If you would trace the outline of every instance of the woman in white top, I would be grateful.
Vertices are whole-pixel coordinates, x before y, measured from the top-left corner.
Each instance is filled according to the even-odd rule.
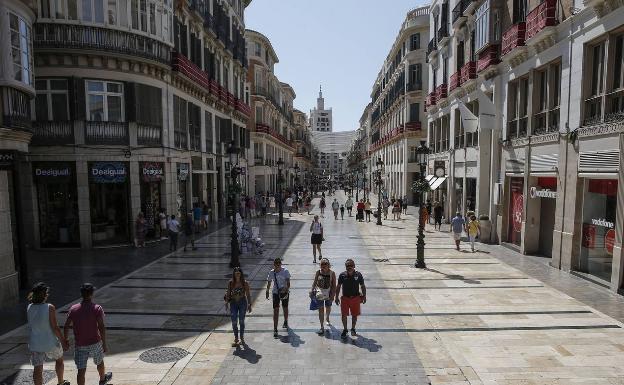
[[[336,286],[336,275],[330,268],[330,264],[328,258],[320,258],[320,270],[317,271],[315,275],[310,296],[314,296],[318,303],[319,307],[319,313],[320,329],[318,333],[319,335],[323,335],[325,331],[324,324],[324,317],[328,326],[331,324],[329,319],[332,303],[334,299]]]
[[[29,304],[27,311],[29,338],[28,347],[31,353],[31,362],[34,367],[33,376],[33,381],[35,385],[43,385],[43,365],[46,358],[55,360],[55,368],[59,385],[69,385],[69,382],[63,379],[64,371],[64,367],[63,352],[69,349],[57,323],[55,307],[51,304],[46,303],[49,292],[48,286],[44,282],[40,282],[34,285],[28,296]]]
[[[323,229],[322,225],[319,220],[319,216],[315,215],[312,223],[310,227],[310,232],[312,232],[311,239],[311,243],[313,247],[313,259],[314,257],[313,263],[316,263],[316,251],[318,248],[319,258],[322,258],[321,246],[323,239]]]

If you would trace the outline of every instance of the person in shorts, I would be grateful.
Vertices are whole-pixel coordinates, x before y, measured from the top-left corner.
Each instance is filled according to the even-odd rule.
[[[276,339],[278,336],[278,331],[277,326],[278,324],[280,301],[283,309],[284,317],[283,328],[288,329],[288,306],[290,283],[290,274],[288,270],[282,267],[282,262],[281,258],[275,258],[274,263],[274,267],[268,274],[267,278],[266,299],[269,300],[269,293],[273,284],[272,292],[273,312],[274,336]]]
[[[462,232],[464,231],[466,223],[460,212],[456,212],[456,216],[452,219],[451,224],[451,228],[456,247],[456,250],[460,251],[460,244]]]
[[[317,259],[317,249],[319,254],[319,258],[322,258],[322,254],[321,247],[323,240],[324,236],[324,232],[323,227],[319,220],[319,216],[315,215],[313,221],[310,226],[310,232],[312,233],[311,238],[311,242],[313,249],[313,263],[316,263]]]
[[[69,330],[73,325],[73,332],[75,341],[74,356],[75,363],[78,371],[77,378],[78,385],[84,385],[88,358],[92,358],[99,374],[99,384],[103,385],[109,382],[112,377],[112,372],[105,372],[104,355],[108,350],[106,342],[106,333],[104,321],[104,312],[101,306],[92,302],[95,288],[91,283],[84,283],[80,289],[82,300],[81,302],[72,306],[68,313],[64,328],[65,342],[69,345],[68,336]]]
[[[319,335],[323,335],[325,333],[324,322],[324,318],[328,326],[330,326],[330,315],[332,303],[334,299],[336,284],[336,274],[331,270],[329,260],[326,258],[321,258],[320,263],[320,268],[316,273],[312,284],[312,288],[310,292],[310,297],[315,298],[318,303],[319,318],[320,326]]]
[[[355,270],[355,264],[353,259],[347,259],[345,263],[346,270],[339,275],[336,291],[335,303],[341,306],[341,312],[343,327],[342,338],[346,338],[348,333],[347,328],[347,319],[350,313],[352,318],[351,329],[351,335],[356,337],[356,328],[357,319],[360,314],[360,304],[366,304],[366,289],[363,275],[359,272]],[[342,287],[342,296],[339,295]]]
[[[30,361],[34,368],[33,373],[33,383],[36,385],[43,385],[43,365],[46,359],[50,359],[55,361],[55,369],[59,385],[69,385],[70,383],[64,379],[64,367],[63,352],[68,350],[68,345],[57,323],[56,312],[54,305],[47,303],[49,292],[49,288],[44,282],[39,282],[34,285],[28,296],[29,305],[27,310],[27,314],[29,337],[28,347],[30,352]]]

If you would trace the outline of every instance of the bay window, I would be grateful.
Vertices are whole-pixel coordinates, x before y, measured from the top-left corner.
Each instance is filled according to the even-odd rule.
[[[501,25],[500,10],[490,5],[490,0],[486,0],[475,12],[475,45],[474,47],[475,51],[479,51],[489,45],[500,40],[501,30]]]
[[[561,66],[559,62],[546,65],[534,72],[533,101],[533,111],[534,109],[532,133],[536,134],[541,134],[558,131],[559,127],[559,116],[561,77]]]
[[[86,80],[86,87],[87,120],[91,121],[108,122],[124,122],[124,105],[123,84],[118,82],[99,81],[93,80]]]
[[[33,86],[33,60],[31,27],[27,24],[25,20],[13,13],[9,13],[9,27],[11,46],[11,52],[13,67],[13,76],[14,80],[18,81],[30,86]]]

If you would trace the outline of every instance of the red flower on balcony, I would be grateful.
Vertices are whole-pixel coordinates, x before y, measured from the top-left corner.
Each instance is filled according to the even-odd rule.
[[[543,30],[546,26],[555,26],[558,22],[556,18],[556,12],[557,0],[545,0],[535,8],[527,15],[526,24],[526,39],[529,39],[533,37]]]
[[[446,83],[439,85],[436,89],[436,100],[439,101],[447,97],[447,84]]]
[[[437,101],[436,100],[436,92],[434,91],[427,95],[426,102],[426,106],[427,108],[433,106],[435,106]]]
[[[460,75],[461,75],[459,71],[451,75],[449,83],[449,92],[453,91],[455,89],[461,85],[461,81]]]
[[[463,65],[460,71],[461,73],[461,79],[460,84],[462,84],[466,82],[471,79],[475,79],[476,77],[476,63],[473,61],[469,61]]]
[[[525,45],[526,25],[526,22],[521,22],[511,26],[507,31],[503,34],[502,43],[501,55],[503,56],[507,54],[517,47]]]
[[[172,70],[176,71],[181,73],[197,84],[207,89],[210,89],[210,81],[207,73],[202,70],[194,63],[190,61],[187,57],[182,54],[178,52],[172,52]]]
[[[480,72],[486,69],[490,66],[499,63],[498,45],[490,45],[484,50],[479,54],[479,59],[477,65],[477,72]]]

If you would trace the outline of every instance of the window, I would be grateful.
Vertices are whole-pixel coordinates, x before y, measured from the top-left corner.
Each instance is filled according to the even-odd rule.
[[[183,149],[187,149],[188,145],[188,119],[187,102],[183,99],[179,97],[174,95],[174,101],[173,105],[174,109],[174,143],[175,147]]]
[[[33,85],[33,70],[32,39],[31,30],[30,26],[21,18],[13,13],[9,13],[9,23],[11,43],[11,50],[13,66],[13,76],[15,80],[31,86]]]
[[[36,94],[35,112],[37,121],[69,121],[68,87],[67,80],[63,79],[40,79],[35,82]]]
[[[610,45],[615,45],[614,49],[610,49],[610,56],[613,55],[612,51],[615,51],[613,63],[613,70],[608,72],[612,75],[613,79],[611,82],[607,103],[607,110],[605,114],[605,120],[609,121],[618,120],[622,120],[624,116],[624,57],[623,52],[624,46],[624,33],[610,40]]]
[[[103,23],[104,21],[104,0],[82,0],[82,20],[88,22]]]
[[[528,90],[528,77],[526,77],[509,83],[508,98],[508,112],[507,137],[512,139],[526,136],[527,132]]]
[[[420,34],[418,33],[414,33],[416,34],[412,34],[410,38],[410,51],[420,49]]]
[[[205,119],[204,126],[205,132],[206,152],[211,153],[213,152],[214,132],[212,117],[212,113],[208,112],[210,111],[205,111]]]
[[[476,18],[475,25],[476,36],[475,48],[477,51],[486,46],[489,41],[490,9],[490,0],[486,0],[477,10],[475,13]]]
[[[86,80],[86,87],[87,120],[92,121],[117,122],[124,122],[123,86],[122,83],[102,81]]]
[[[254,44],[255,48],[255,56],[261,57],[262,55],[262,51],[261,44],[259,42],[255,42]]]
[[[599,123],[602,120],[603,98],[605,62],[605,52],[606,40],[589,47],[589,61],[590,83],[588,96],[585,101],[585,124]]]
[[[513,23],[515,24],[520,22],[524,22],[526,18],[527,2],[527,0],[514,0],[513,3]]]
[[[158,127],[162,127],[163,118],[162,99],[162,91],[160,88],[141,84],[135,84],[136,117],[136,123]]]
[[[188,101],[188,125],[190,137],[191,150],[201,151],[201,108],[198,106]]]
[[[419,122],[420,120],[419,112],[420,110],[419,103],[411,103],[409,107],[409,121],[412,122]]]

